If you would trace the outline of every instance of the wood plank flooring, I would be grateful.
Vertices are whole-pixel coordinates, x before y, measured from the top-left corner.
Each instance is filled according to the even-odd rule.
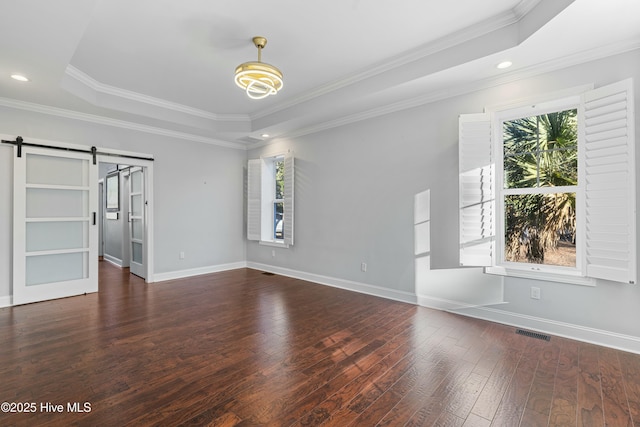
[[[0,402],[14,402],[13,409],[32,413],[0,412],[0,426],[202,426],[524,426],[640,426],[640,356],[557,337],[546,341],[515,334],[514,328],[274,275],[243,269],[148,285],[138,278],[107,263],[100,262],[100,293],[10,308],[0,309]]]

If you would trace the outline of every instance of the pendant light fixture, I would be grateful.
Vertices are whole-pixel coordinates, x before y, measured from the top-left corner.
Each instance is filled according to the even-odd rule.
[[[258,50],[258,62],[246,62],[238,66],[235,71],[235,83],[246,92],[251,99],[261,99],[271,95],[275,95],[283,86],[283,76],[280,70],[269,64],[261,62],[261,50],[266,46],[267,40],[265,37],[256,36],[252,39],[254,44]]]

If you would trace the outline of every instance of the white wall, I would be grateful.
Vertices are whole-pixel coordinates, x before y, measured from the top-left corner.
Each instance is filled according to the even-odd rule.
[[[188,274],[195,269],[200,271],[234,263],[244,263],[245,258],[243,198],[243,171],[246,161],[245,151],[183,140],[83,121],[3,107],[0,110],[0,134],[22,136],[28,143],[29,137],[152,154],[155,158],[154,167],[155,273],[159,278],[164,274],[180,275]],[[6,302],[11,288],[11,261],[12,145],[0,144],[0,303]],[[179,260],[179,251],[185,251],[185,259]]]
[[[415,287],[413,244],[413,196],[420,191],[431,188],[431,268],[453,268],[458,266],[458,214],[457,210],[458,114],[482,112],[484,107],[591,83],[598,87],[630,77],[635,78],[636,112],[640,110],[640,53],[636,51],[589,63],[500,84],[494,84],[472,93],[287,141],[249,151],[248,158],[254,158],[284,149],[293,149],[296,159],[295,244],[293,248],[276,250],[276,256],[272,258],[272,248],[250,242],[247,246],[247,261],[303,273],[387,289],[413,293]],[[633,347],[640,352],[640,322],[636,321],[640,307],[640,285],[600,283],[595,288],[583,286],[516,279],[504,279],[504,295],[506,303],[485,309],[462,309],[466,314],[550,330],[567,335],[589,329],[623,335],[624,345],[617,342],[610,345]],[[541,287],[542,299],[538,301],[528,298],[531,285]],[[446,283],[441,283],[439,298],[447,298]],[[359,270],[363,261],[369,265],[366,274]],[[640,132],[640,119],[635,128]]]
[[[12,159],[13,151],[13,147],[5,144],[0,144],[0,248],[0,307],[10,304],[11,283],[12,271],[12,244],[11,240],[12,226],[12,207],[13,189],[12,185],[13,175],[13,163]]]

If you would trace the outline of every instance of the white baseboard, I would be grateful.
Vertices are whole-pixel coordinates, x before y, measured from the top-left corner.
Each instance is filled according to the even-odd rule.
[[[155,273],[153,276],[153,282],[159,282],[183,278],[212,273],[236,269],[248,267],[245,261],[209,266],[163,273]]]
[[[104,260],[110,262],[110,263],[115,265],[118,267],[122,268],[123,262],[122,264],[122,260],[107,254],[104,254],[103,257]]]
[[[8,307],[12,306],[12,297],[10,296],[3,296],[5,297],[0,297],[0,308]]]
[[[170,272],[154,274],[154,281],[158,282],[242,268],[250,268],[329,286],[412,304],[418,304],[426,307],[530,330],[536,331],[640,354],[640,338],[633,336],[572,324],[501,310],[485,306],[478,306],[421,295],[416,295],[410,292],[389,289],[363,283],[305,272],[259,263],[241,261],[237,262]],[[12,306],[12,296],[2,296],[0,300],[0,308]],[[109,260],[105,255],[105,260],[113,263],[120,260]]]
[[[389,289],[363,283],[310,273],[270,265],[252,262],[247,262],[246,267],[268,272],[320,284],[370,295],[413,304],[417,303],[416,295],[414,293]]]
[[[484,305],[470,304],[462,302],[449,300],[433,297],[422,295],[417,295],[417,304],[421,306],[438,310],[443,311],[448,311],[453,313],[462,314],[457,312],[457,310],[464,309],[474,308],[479,307],[484,307]],[[509,304],[506,302],[499,302],[491,305],[494,306],[504,304]]]
[[[497,309],[490,307],[472,306],[452,301],[448,301],[421,295],[418,299],[418,303],[423,306],[462,315],[544,333],[617,349],[634,353],[640,354],[640,338],[633,336],[577,325]]]

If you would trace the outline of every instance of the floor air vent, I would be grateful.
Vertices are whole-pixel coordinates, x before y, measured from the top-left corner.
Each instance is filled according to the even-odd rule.
[[[269,272],[262,272],[263,275],[269,276],[273,276],[276,274]]]
[[[516,332],[518,334],[533,338],[539,339],[547,341],[550,341],[550,336],[543,334],[525,330],[519,329],[517,329]]]

